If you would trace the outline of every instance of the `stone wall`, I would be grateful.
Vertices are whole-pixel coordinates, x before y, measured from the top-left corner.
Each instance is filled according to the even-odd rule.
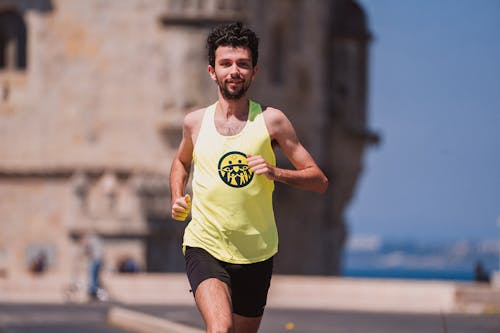
[[[238,19],[246,22],[257,31],[261,40],[260,72],[252,89],[252,97],[262,103],[282,109],[295,124],[299,137],[328,175],[331,185],[327,195],[313,194],[277,184],[275,206],[280,234],[280,252],[276,261],[276,272],[308,274],[338,274],[346,224],[343,215],[362,169],[362,155],[365,144],[375,137],[366,130],[366,63],[369,38],[362,9],[352,0],[192,1],[125,0],[121,1],[81,0],[0,1],[0,11],[24,23],[26,42],[26,67],[0,66],[0,212],[2,233],[0,237],[0,271],[7,275],[27,272],[27,261],[43,248],[47,252],[50,271],[69,275],[78,248],[77,237],[83,231],[91,230],[101,235],[105,242],[108,270],[115,270],[121,257],[132,256],[146,271],[183,271],[183,264],[180,246],[184,224],[172,221],[169,216],[168,174],[171,160],[180,141],[182,120],[185,113],[216,100],[216,90],[207,73],[205,38],[213,25]],[[285,157],[278,153],[279,165],[287,166]],[[9,46],[7,52],[21,52]]]

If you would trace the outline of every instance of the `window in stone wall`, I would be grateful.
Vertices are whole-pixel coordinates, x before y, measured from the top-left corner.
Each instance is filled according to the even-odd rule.
[[[0,11],[0,70],[24,70],[27,64],[26,57],[26,47],[27,37],[26,26],[23,17],[15,11],[11,10]]]

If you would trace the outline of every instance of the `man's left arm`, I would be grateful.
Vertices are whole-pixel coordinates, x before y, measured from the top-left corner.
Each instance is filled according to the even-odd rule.
[[[247,159],[249,166],[256,175],[264,175],[272,180],[281,182],[304,189],[321,193],[325,192],[328,186],[328,179],[317,165],[310,154],[300,142],[297,137],[296,132],[291,123],[288,119],[280,110],[269,108],[264,113],[266,124],[272,140],[276,142],[293,165],[295,169],[293,170],[276,167],[269,164],[260,156],[255,156],[249,155]]]

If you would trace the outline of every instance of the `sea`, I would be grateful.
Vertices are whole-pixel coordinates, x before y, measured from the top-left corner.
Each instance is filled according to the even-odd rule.
[[[342,275],[346,277],[432,280],[473,281],[479,278],[487,280],[493,272],[500,269],[500,240],[472,240],[438,241],[433,242],[412,240],[385,240],[377,236],[370,235],[352,236],[346,247],[343,260]],[[479,269],[482,274],[477,274]]]

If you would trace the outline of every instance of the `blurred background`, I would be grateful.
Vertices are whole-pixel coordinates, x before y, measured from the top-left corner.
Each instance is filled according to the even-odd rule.
[[[500,48],[498,42],[500,3],[494,0],[471,1],[401,2],[374,0],[256,1],[135,0],[119,1],[1,0],[0,5],[0,278],[9,279],[20,276],[49,276],[68,281],[86,269],[81,267],[85,253],[85,234],[100,238],[105,266],[108,272],[182,272],[184,265],[180,247],[184,225],[171,220],[168,182],[169,166],[181,137],[182,118],[186,113],[216,100],[216,89],[207,74],[205,39],[212,26],[237,20],[247,23],[261,36],[260,71],[251,93],[257,101],[283,109],[296,126],[299,137],[331,180],[326,195],[313,194],[277,184],[275,209],[280,236],[280,253],[276,259],[276,273],[289,274],[472,280],[477,262],[488,272],[497,269],[500,251],[499,204],[500,190],[499,121],[497,92]],[[286,160],[278,154],[279,164],[287,166]]]
[[[346,272],[352,275],[410,276],[422,278],[446,278],[470,280],[477,261],[481,261],[489,272],[498,268],[500,249],[500,122],[498,91],[500,80],[500,45],[498,41],[500,29],[500,3],[496,0],[473,3],[464,0],[452,1],[408,1],[362,0],[374,38],[371,45],[369,92],[369,111],[372,126],[383,134],[383,144],[367,153],[365,171],[352,204],[348,210],[350,234]]]

